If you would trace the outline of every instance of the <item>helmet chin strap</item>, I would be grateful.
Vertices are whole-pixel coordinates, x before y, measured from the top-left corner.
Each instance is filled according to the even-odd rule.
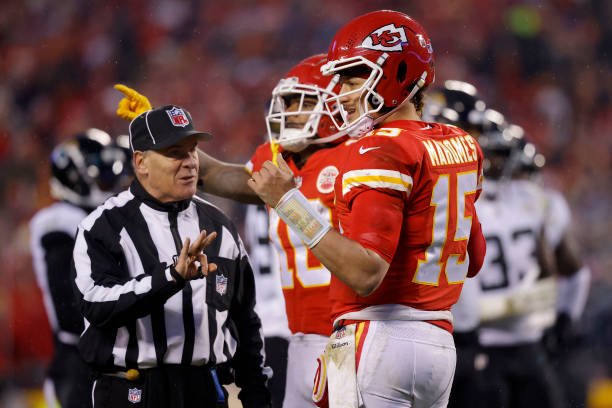
[[[301,129],[285,129],[281,132],[281,136],[283,139],[278,142],[283,149],[293,152],[298,152],[302,150],[307,147],[309,143],[309,139],[305,137],[301,137],[305,132]]]
[[[388,112],[374,119],[371,115],[366,115],[362,117],[357,121],[348,129],[344,132],[354,139],[358,139],[372,130],[378,124],[384,121],[388,117],[400,108],[410,98],[406,98],[403,102]]]
[[[357,120],[347,133],[349,137],[355,139],[359,138],[372,130],[378,121],[378,120],[368,115],[366,115]]]
[[[299,152],[305,149],[308,145],[308,144],[305,139],[301,139],[303,140],[285,141],[280,143],[280,145],[284,150],[289,151],[295,153]]]
[[[408,96],[398,105],[386,113],[376,118],[366,115],[361,118],[346,130],[342,135],[347,134],[352,138],[359,138],[370,131],[378,124],[382,122],[407,102],[411,100],[418,91],[425,84],[425,80],[428,72],[424,71]]]

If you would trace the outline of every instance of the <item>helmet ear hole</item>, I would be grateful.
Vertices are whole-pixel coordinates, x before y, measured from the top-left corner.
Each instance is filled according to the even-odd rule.
[[[369,104],[375,109],[377,109],[380,105],[382,102],[379,98],[373,95],[370,95],[368,99]]]
[[[398,84],[402,84],[406,79],[407,71],[407,65],[405,61],[401,61],[398,65],[397,76],[396,76],[398,83]]]

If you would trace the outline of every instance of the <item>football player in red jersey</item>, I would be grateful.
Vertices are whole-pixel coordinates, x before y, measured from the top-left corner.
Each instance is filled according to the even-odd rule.
[[[335,134],[336,129],[329,115],[323,108],[323,99],[334,96],[333,90],[338,90],[337,78],[322,76],[320,69],[326,59],[324,54],[318,54],[303,61],[290,71],[274,90],[267,122],[272,140],[258,148],[246,166],[249,172],[241,183],[254,195],[246,183],[253,171],[259,171],[264,162],[274,160],[276,146],[280,146],[279,156],[286,159],[294,174],[300,190],[328,222],[337,226],[334,209],[334,182],[347,149],[345,140]],[[324,349],[332,331],[331,312],[329,297],[330,272],[317,260],[300,239],[275,212],[271,211],[269,236],[276,250],[290,331],[292,335],[289,342],[287,380],[283,407],[312,407],[311,390],[318,357]],[[218,174],[206,172],[203,177],[205,187],[211,179],[218,179]],[[219,192],[223,195],[229,192]]]
[[[279,156],[278,167],[267,161],[248,183],[302,239],[312,252],[333,274],[330,290],[334,331],[324,353],[330,406],[376,406],[446,407],[456,362],[450,308],[458,299],[464,279],[478,273],[484,256],[485,242],[474,206],[481,191],[483,154],[473,138],[458,128],[420,121],[423,91],[434,79],[433,52],[429,38],[421,26],[407,15],[392,11],[377,11],[358,17],[347,24],[334,36],[323,72],[329,75],[340,74],[342,87],[338,95],[326,102],[342,104],[341,119],[332,118],[340,131],[361,139],[352,144],[335,183],[336,208],[342,234],[335,230],[294,186],[292,170]]]
[[[260,146],[246,165],[232,164],[220,161],[199,151],[201,188],[205,192],[248,203],[262,203],[247,183],[253,171],[259,171],[264,162],[282,156],[295,174],[300,190],[313,204],[321,215],[331,224],[337,226],[337,220],[332,210],[334,205],[334,182],[348,147],[346,138],[339,134],[331,119],[335,109],[325,110],[323,100],[333,98],[339,89],[338,76],[323,76],[320,69],[326,61],[326,54],[320,54],[307,58],[299,63],[280,81],[273,91],[271,104],[267,119],[270,141]],[[269,235],[276,252],[274,265],[279,268],[291,336],[288,353],[287,381],[283,406],[292,408],[311,407],[312,380],[317,364],[317,358],[325,348],[332,330],[331,311],[329,299],[330,272],[317,260],[300,239],[275,213],[271,211]],[[119,115],[127,119],[131,114],[130,101],[136,105],[144,100],[143,96],[120,86],[126,97],[119,105],[124,107],[124,113]]]

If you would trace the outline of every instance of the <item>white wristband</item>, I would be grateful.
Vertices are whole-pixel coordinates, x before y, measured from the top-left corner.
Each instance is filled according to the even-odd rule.
[[[297,188],[293,188],[283,195],[276,206],[275,210],[279,216],[300,238],[309,249],[313,248],[331,228],[329,221],[316,211],[305,196],[297,189]]]

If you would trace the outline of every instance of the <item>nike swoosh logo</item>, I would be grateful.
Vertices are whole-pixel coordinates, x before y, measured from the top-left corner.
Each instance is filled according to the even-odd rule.
[[[420,130],[428,130],[434,128],[430,125],[428,125],[424,127],[419,129]]]
[[[359,153],[362,154],[363,154],[367,152],[375,149],[379,149],[381,147],[376,147],[364,148],[362,145],[359,149]]]

